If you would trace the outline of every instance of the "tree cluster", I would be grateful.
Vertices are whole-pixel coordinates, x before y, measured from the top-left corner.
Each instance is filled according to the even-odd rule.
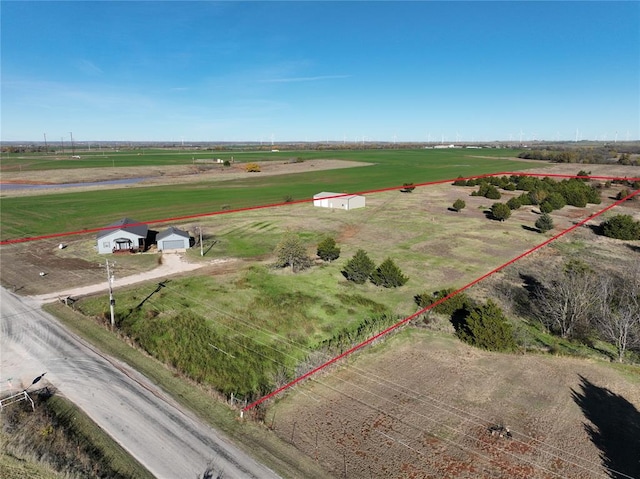
[[[459,338],[467,343],[480,348],[495,351],[514,351],[517,346],[514,336],[512,325],[497,304],[490,300],[485,304],[477,304],[463,293],[454,294],[454,289],[446,289],[435,292],[416,295],[414,299],[418,306],[423,309],[433,305],[430,311],[447,316],[451,321]]]
[[[623,240],[640,240],[640,221],[635,221],[631,215],[616,215],[605,221],[599,225],[603,235],[613,238]]]
[[[363,284],[369,280],[375,285],[387,288],[398,287],[402,286],[408,281],[408,277],[404,276],[399,267],[395,264],[391,258],[387,258],[377,267],[364,250],[360,249],[355,254],[346,264],[342,272],[343,276],[348,280],[359,284]]]
[[[535,315],[547,330],[563,338],[587,341],[595,335],[614,345],[618,353],[618,360],[622,361],[627,351],[633,348],[640,348],[640,266],[617,273],[608,271],[594,271],[583,263],[573,260],[558,269],[553,270],[538,278],[532,292],[532,306]]]
[[[519,158],[549,161],[557,163],[604,163],[617,156],[617,152],[607,148],[558,148],[548,149],[528,150],[523,152],[518,155]]]
[[[491,177],[466,180],[460,179],[455,181],[453,185],[462,186],[479,186],[478,190],[471,193],[472,196],[484,196],[491,199],[500,199],[498,188],[508,191],[520,190],[524,192],[518,196],[509,199],[505,204],[513,211],[525,205],[538,205],[543,214],[561,209],[567,205],[579,207],[585,207],[588,203],[595,204],[601,204],[600,191],[582,179],[574,178],[563,180],[558,182],[548,177],[541,178],[526,176],[513,175],[511,176]],[[582,175],[589,173],[581,171]]]

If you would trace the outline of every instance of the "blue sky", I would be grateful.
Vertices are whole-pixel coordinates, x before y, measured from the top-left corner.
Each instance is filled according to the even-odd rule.
[[[14,141],[69,140],[71,131],[76,141],[120,140],[135,141],[363,141],[470,141],[555,139],[640,140],[640,2],[366,2],[265,2],[109,1],[41,2],[4,0],[1,4],[2,77],[1,140]]]

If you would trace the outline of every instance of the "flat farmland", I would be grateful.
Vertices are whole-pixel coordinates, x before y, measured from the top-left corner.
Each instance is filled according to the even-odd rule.
[[[322,152],[295,152],[277,153],[264,162],[266,172],[271,165],[289,163],[291,157],[299,158],[306,169],[291,163],[292,172],[288,173],[286,168],[279,168],[278,174],[244,173],[238,163],[231,167],[237,174],[212,178],[194,172],[188,162],[181,174],[165,175],[157,171],[153,183],[142,183],[116,189],[104,189],[97,186],[89,191],[75,192],[60,190],[53,194],[11,197],[5,192],[0,202],[2,213],[1,241],[102,227],[126,215],[146,223],[178,216],[209,214],[261,205],[282,203],[286,197],[295,200],[309,199],[319,191],[357,192],[396,187],[408,182],[416,184],[458,177],[532,168],[533,163],[508,159],[508,155],[516,155],[514,151],[494,150],[481,157],[471,155],[463,151],[409,150],[399,151]],[[344,160],[369,163],[366,167],[329,169],[314,166],[322,163],[323,159],[328,160]],[[12,171],[11,175],[3,172],[3,181],[15,181],[28,182],[36,173]],[[97,169],[84,167],[86,181],[101,181],[93,173],[109,174],[102,165]],[[242,162],[265,160],[265,153],[244,155]],[[135,166],[129,166],[123,174],[128,178],[136,177]],[[73,173],[76,182],[78,177],[76,168]],[[212,171],[221,171],[217,164]],[[43,181],[38,173],[37,181]],[[110,173],[109,180],[116,177]]]
[[[413,295],[464,285],[614,202],[620,186],[602,187],[602,204],[582,208],[566,207],[551,214],[556,229],[541,235],[532,226],[540,214],[535,207],[522,207],[503,223],[486,218],[493,200],[469,195],[477,188],[455,187],[447,183],[416,188],[412,193],[389,191],[367,194],[365,209],[347,211],[316,208],[307,202],[240,212],[227,211],[222,202],[233,209],[261,198],[261,204],[282,203],[283,194],[308,198],[317,191],[373,190],[370,181],[382,188],[480,173],[476,159],[486,168],[502,171],[541,165],[537,163],[457,156],[448,152],[429,167],[417,168],[415,156],[395,169],[390,159],[367,158],[365,167],[304,172],[322,159],[293,163],[263,161],[264,171],[277,164],[278,173],[257,177],[238,171],[229,179],[184,180],[179,174],[162,186],[144,186],[113,190],[3,198],[3,231],[5,227],[5,204],[27,199],[44,219],[50,201],[64,199],[57,208],[73,205],[82,220],[102,226],[125,215],[144,221],[170,216],[147,192],[183,191],[202,214],[207,194],[214,199],[212,215],[175,221],[171,224],[192,232],[195,223],[205,231],[206,257],[193,250],[186,253],[189,261],[234,260],[231,267],[206,267],[190,277],[172,278],[161,291],[145,300],[143,314],[152,330],[164,318],[199,315],[218,328],[201,350],[213,348],[232,373],[247,375],[245,370],[231,371],[239,362],[241,349],[255,352],[252,364],[262,366],[266,386],[271,389],[299,373],[296,364],[327,338],[374,313],[403,318],[417,311]],[[542,477],[606,477],[604,466],[635,474],[632,452],[638,449],[639,374],[636,366],[612,366],[597,356],[584,359],[539,355],[494,354],[471,348],[452,338],[450,325],[440,323],[437,329],[408,327],[297,387],[264,409],[264,427],[271,440],[287,443],[335,477]],[[65,238],[66,249],[57,249],[58,241],[46,240],[1,246],[2,282],[24,294],[55,290],[56,286],[103,281],[104,271],[97,267],[93,233]],[[604,262],[625,264],[639,254],[636,246],[599,236],[586,226],[517,263],[519,269],[535,263],[538,268],[561,262],[566,255],[599,258]],[[320,238],[333,235],[342,251],[339,260],[295,274],[272,268],[274,247],[288,230],[296,233],[312,256]],[[377,264],[390,256],[410,279],[404,287],[388,290],[346,282],[340,272],[347,260],[362,247]],[[118,314],[125,317],[157,286],[149,284],[118,290]],[[117,274],[125,275],[153,268],[156,255],[133,255]],[[78,309],[95,318],[105,313],[106,296],[78,301]],[[606,214],[628,213],[640,220],[639,201],[631,201]],[[499,424],[510,426],[513,439],[490,436],[487,427]],[[485,280],[468,292],[483,299],[495,293]],[[138,190],[141,196],[126,197],[117,212],[103,195],[113,202]],[[588,165],[594,175],[612,175],[606,166]],[[466,201],[466,208],[457,213],[449,208],[458,197]],[[157,357],[168,349],[160,343],[145,351]],[[141,210],[125,209],[129,199],[138,199]],[[633,178],[638,170],[633,168],[615,173]],[[502,202],[522,192],[503,192]],[[41,279],[36,274],[46,266],[51,273]],[[565,174],[575,174],[583,165],[573,165]],[[595,226],[604,218],[594,218],[587,226]],[[62,220],[54,216],[47,228]],[[601,437],[584,427],[591,424]],[[271,361],[279,367],[263,367]],[[241,348],[230,349],[237,340]]]

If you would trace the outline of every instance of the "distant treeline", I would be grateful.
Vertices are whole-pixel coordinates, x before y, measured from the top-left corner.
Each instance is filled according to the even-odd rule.
[[[550,161],[558,163],[585,163],[589,164],[617,162],[624,165],[639,165],[639,158],[631,158],[631,154],[640,154],[640,147],[629,146],[624,148],[616,149],[605,147],[581,148],[548,148],[524,151],[518,155],[519,158],[528,159]]]

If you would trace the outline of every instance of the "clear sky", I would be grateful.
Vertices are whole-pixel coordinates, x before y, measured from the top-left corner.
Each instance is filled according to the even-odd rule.
[[[60,1],[1,1],[1,139],[42,141],[45,133],[49,141],[73,140],[180,141],[381,141],[469,141],[556,139],[636,140],[640,138],[640,2],[555,2],[402,2],[316,2]]]

